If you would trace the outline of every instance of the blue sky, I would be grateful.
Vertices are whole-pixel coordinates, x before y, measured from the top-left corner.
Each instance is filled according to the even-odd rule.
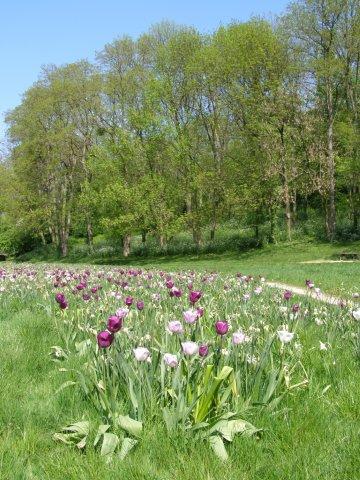
[[[31,0],[0,0],[1,23],[0,28],[0,60],[1,64],[0,85],[0,140],[4,133],[3,115],[5,111],[14,107],[20,102],[22,93],[37,79],[41,66],[49,63],[60,64],[71,62],[84,58],[92,59],[95,52],[101,50],[104,45],[120,35],[127,34],[135,37],[144,32],[153,24],[164,19],[195,26],[202,32],[212,31],[221,24],[225,24],[232,20],[247,20],[253,15],[261,15],[280,14],[285,8],[289,0],[146,0]]]

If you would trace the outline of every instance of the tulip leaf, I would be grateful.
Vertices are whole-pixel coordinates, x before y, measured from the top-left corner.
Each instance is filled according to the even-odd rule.
[[[103,441],[100,454],[102,455],[100,456],[105,456],[110,455],[114,453],[119,442],[119,440],[118,436],[112,433],[105,432],[103,435]]]
[[[232,442],[236,434],[241,434],[247,436],[251,436],[261,431],[261,429],[256,428],[250,423],[240,419],[232,420],[221,422],[217,425],[216,430],[218,432],[222,435],[223,438],[230,442]]]
[[[64,432],[74,432],[78,434],[88,435],[89,433],[89,428],[90,426],[89,421],[82,421],[75,423],[65,427],[61,430]]]
[[[121,449],[119,453],[119,456],[122,461],[132,449],[137,445],[138,441],[138,440],[131,438],[128,437],[124,438]]]
[[[117,425],[127,432],[127,433],[136,437],[141,437],[142,429],[143,426],[142,423],[129,417],[130,416],[124,416],[121,415],[117,416],[116,421]]]
[[[209,437],[209,439],[210,445],[217,457],[223,461],[227,461],[228,459],[228,455],[223,441],[220,435],[214,435]]]
[[[94,447],[96,447],[96,446],[100,440],[102,435],[104,435],[110,427],[110,425],[106,424],[101,424],[98,429],[94,442]]]

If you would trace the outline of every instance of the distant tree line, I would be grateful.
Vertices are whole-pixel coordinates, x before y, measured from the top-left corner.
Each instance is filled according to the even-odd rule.
[[[59,67],[49,66],[42,70],[39,80],[24,93],[21,104],[7,115],[9,149],[0,165],[0,233],[2,248],[10,249],[20,234],[40,242],[56,245],[63,257],[68,254],[69,237],[74,231],[86,236],[90,250],[96,233],[104,233],[119,240],[125,256],[129,254],[132,236],[141,235],[145,243],[148,235],[155,236],[162,247],[177,233],[184,230],[191,232],[195,245],[201,246],[204,228],[209,228],[211,240],[215,238],[218,226],[231,217],[244,226],[251,226],[257,236],[261,225],[268,224],[268,241],[274,241],[276,223],[281,216],[287,238],[291,239],[294,226],[305,219],[309,208],[316,209],[329,242],[335,239],[338,215],[344,216],[353,232],[359,232],[360,190],[360,0],[300,0],[289,5],[284,16],[271,23],[262,19],[223,26],[211,35],[204,35],[192,28],[162,22],[137,39],[122,37],[105,46],[96,56],[96,62],[81,61]]]

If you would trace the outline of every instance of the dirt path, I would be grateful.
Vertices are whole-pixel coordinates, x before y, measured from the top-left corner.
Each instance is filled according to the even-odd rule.
[[[317,293],[313,290],[308,289],[294,286],[281,283],[277,282],[269,282],[269,281],[265,284],[273,288],[283,289],[284,290],[288,290],[299,295],[308,296],[314,299],[316,299],[325,303],[333,305],[338,305],[342,302],[348,304],[352,304],[352,302],[343,300],[341,298],[329,295],[322,292]]]

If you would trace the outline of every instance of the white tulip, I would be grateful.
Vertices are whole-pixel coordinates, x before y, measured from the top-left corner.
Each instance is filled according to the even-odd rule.
[[[133,350],[135,357],[137,361],[146,361],[150,355],[150,351],[147,348],[143,347],[137,347],[137,348]]]
[[[191,356],[197,353],[198,351],[198,346],[195,342],[189,341],[185,342],[182,342],[182,346],[183,352],[185,355]]]
[[[166,365],[171,367],[172,368],[176,368],[178,365],[178,361],[177,356],[169,353],[165,353],[163,358]]]
[[[286,330],[281,330],[277,332],[279,340],[283,343],[288,343],[293,339],[294,335],[295,334]]]

